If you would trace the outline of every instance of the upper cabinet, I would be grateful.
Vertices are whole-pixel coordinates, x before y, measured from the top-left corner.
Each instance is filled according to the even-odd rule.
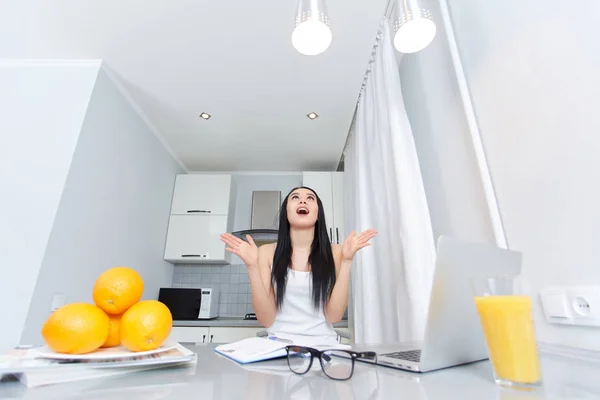
[[[170,217],[164,259],[174,263],[211,263],[218,264],[227,263],[228,257],[224,248],[224,244],[220,239],[220,234],[226,232],[227,226],[227,216],[215,215],[171,215]]]
[[[185,175],[177,175],[175,185],[165,247],[164,259],[173,263],[220,264],[229,262],[230,256],[220,238],[220,234],[226,232],[228,225],[231,185],[231,175],[215,174],[189,174]]]
[[[345,228],[344,194],[343,177],[343,172],[314,172],[303,172],[303,185],[309,187],[315,191],[321,200],[323,205],[328,233],[332,243],[340,244],[344,241],[346,233]]]
[[[203,174],[188,174],[184,175],[177,175],[173,197],[171,215],[194,214],[227,215],[229,209],[231,185],[231,175]]]
[[[335,239],[336,239],[335,243],[343,244],[347,234],[345,226],[345,207],[344,198],[345,200],[344,191],[344,177],[343,172],[331,172],[332,180],[332,192],[334,216],[334,228],[336,236]]]

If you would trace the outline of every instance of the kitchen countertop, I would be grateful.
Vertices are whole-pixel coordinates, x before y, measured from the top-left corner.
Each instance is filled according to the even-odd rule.
[[[258,328],[262,327],[257,320],[245,320],[240,317],[220,317],[210,320],[177,320],[173,321],[173,326],[178,327],[248,327],[254,327]],[[348,328],[348,321],[346,320],[333,325],[336,328]]]
[[[549,354],[542,354],[542,366],[545,384],[541,390],[531,393],[501,388],[493,382],[491,364],[485,361],[423,374],[413,373],[357,362],[353,377],[346,381],[334,381],[324,376],[320,369],[310,371],[305,375],[299,376],[290,372],[284,359],[261,362],[242,366],[214,352],[215,345],[188,346],[198,354],[198,364],[193,366],[144,371],[102,379],[96,379],[29,389],[17,382],[0,383],[0,398],[41,399],[125,399],[129,400],[166,399],[224,399],[271,400],[294,399],[361,400],[391,399],[432,400],[440,399],[491,400],[578,399],[598,399],[600,395],[600,363]]]

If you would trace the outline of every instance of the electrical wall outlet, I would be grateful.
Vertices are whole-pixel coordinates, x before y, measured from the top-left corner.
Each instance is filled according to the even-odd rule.
[[[555,323],[571,325],[588,326],[600,326],[600,286],[575,286],[571,287],[552,287],[543,289],[540,294],[543,308],[546,319],[549,323]]]

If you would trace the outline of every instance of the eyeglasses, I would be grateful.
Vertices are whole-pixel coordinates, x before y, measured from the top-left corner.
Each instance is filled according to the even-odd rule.
[[[355,362],[356,359],[362,359],[376,361],[377,356],[375,352],[364,352],[360,353],[349,350],[330,349],[321,351],[313,348],[301,346],[287,346],[286,348],[288,365],[291,371],[299,375],[303,375],[309,371],[315,358],[319,359],[321,367],[326,376],[335,380],[347,380],[351,378],[353,374]]]

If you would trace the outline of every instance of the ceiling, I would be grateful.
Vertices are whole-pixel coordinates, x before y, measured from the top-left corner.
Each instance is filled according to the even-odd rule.
[[[332,26],[333,40],[329,50],[317,56],[303,56],[291,46],[291,29],[297,0],[86,0],[0,0],[0,57],[23,58],[100,58],[121,81],[161,135],[190,170],[225,171],[278,171],[333,170],[340,159],[373,43],[387,0],[326,0]],[[207,121],[197,117],[203,111],[213,116]],[[305,116],[314,111],[321,117],[313,121]]]

